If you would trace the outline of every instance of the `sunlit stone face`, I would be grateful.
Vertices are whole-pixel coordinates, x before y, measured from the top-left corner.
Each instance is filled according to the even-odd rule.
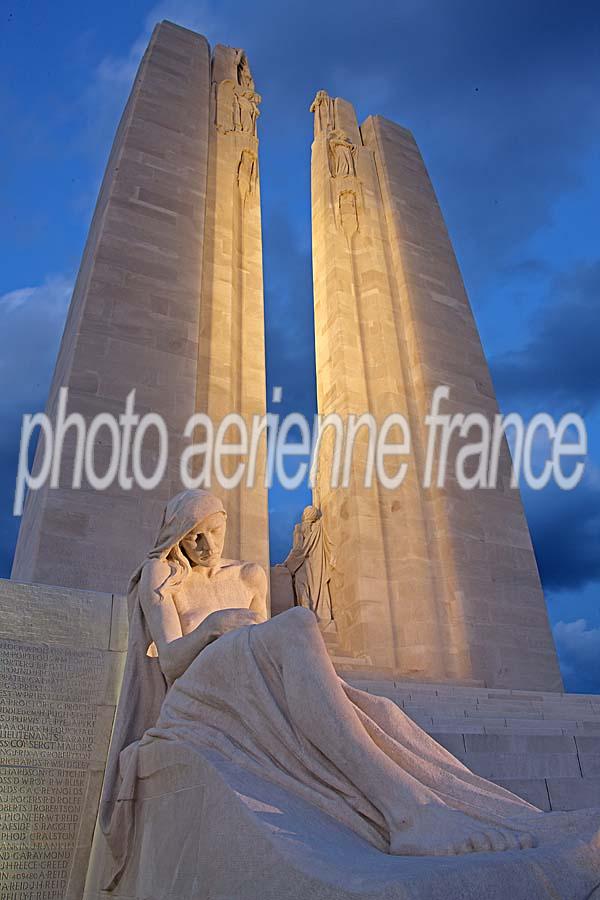
[[[216,512],[208,517],[181,540],[181,547],[192,564],[208,567],[215,566],[221,558],[224,544],[226,527],[226,519],[224,513]]]

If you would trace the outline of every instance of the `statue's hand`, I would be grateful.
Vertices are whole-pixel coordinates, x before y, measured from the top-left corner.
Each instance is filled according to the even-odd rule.
[[[210,632],[213,640],[228,632],[264,621],[264,617],[252,610],[244,608],[234,608],[230,609],[218,610],[208,615],[201,625],[205,626]]]

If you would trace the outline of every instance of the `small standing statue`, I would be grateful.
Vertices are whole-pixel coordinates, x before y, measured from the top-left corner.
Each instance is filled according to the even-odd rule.
[[[326,133],[335,127],[334,100],[323,90],[319,90],[310,108],[310,112],[314,112],[314,134],[315,138],[322,132]]]
[[[253,92],[255,87],[246,54],[244,50],[239,49],[235,51],[235,59],[238,85],[242,88]]]
[[[330,589],[331,570],[333,566],[331,547],[324,529],[323,519],[320,510],[314,506],[307,506],[303,512],[301,522],[295,526],[292,549],[284,562],[292,576],[294,591],[295,605],[306,607],[313,611],[319,620],[327,622],[333,619]]]
[[[256,137],[256,121],[260,113],[258,106],[261,101],[260,95],[250,89],[246,89],[237,95],[240,112],[240,130]]]
[[[337,129],[332,132],[329,142],[330,162],[330,169],[332,177],[352,177],[356,176],[356,167],[355,160],[356,148],[343,131]]]

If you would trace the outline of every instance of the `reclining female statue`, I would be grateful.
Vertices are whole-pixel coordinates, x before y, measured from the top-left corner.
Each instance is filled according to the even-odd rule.
[[[219,499],[200,490],[181,493],[168,503],[156,544],[131,579],[128,593],[130,626],[127,662],[103,791],[100,820],[115,862],[112,887],[123,871],[131,844],[138,747],[166,736],[196,748],[217,751],[229,761],[300,796],[339,821],[384,853],[403,855],[443,855],[534,847],[535,822],[545,815],[511,793],[472,773],[421,729],[391,701],[356,690],[336,676],[312,611],[298,606],[267,621],[265,572],[256,564],[221,559],[227,516]]]

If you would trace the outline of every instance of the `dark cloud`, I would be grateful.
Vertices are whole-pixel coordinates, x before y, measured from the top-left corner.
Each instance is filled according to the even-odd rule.
[[[600,577],[600,489],[585,479],[573,491],[563,491],[554,485],[539,492],[522,490],[537,561],[545,590],[560,590],[580,588]]]
[[[314,350],[314,326],[312,292],[312,275],[310,250],[301,246],[287,219],[279,210],[275,210],[265,222],[263,230],[264,250],[266,351],[267,361],[268,403],[270,410],[284,415],[290,412],[300,412],[311,419],[316,410],[316,384]],[[271,403],[272,389],[276,386],[283,387],[283,402],[276,406]]]
[[[535,230],[550,222],[557,196],[582,184],[582,163],[598,139],[600,112],[596,100],[599,79],[597,63],[598,15],[591,4],[577,4],[577,12],[565,14],[564,4],[492,0],[477,7],[466,0],[450,3],[347,3],[288,5],[273,17],[271,3],[257,3],[251,22],[240,23],[259,82],[264,88],[262,151],[268,163],[269,178],[287,182],[284,192],[299,196],[299,187],[292,184],[288,170],[297,158],[297,142],[310,140],[311,122],[306,110],[316,88],[324,87],[353,101],[361,118],[371,113],[381,113],[413,129],[431,173],[470,288],[477,303],[483,302],[483,290]],[[224,6],[224,17],[237,6],[232,2]]]
[[[283,417],[291,412],[300,412],[312,423],[316,408],[316,391],[312,289],[312,275],[310,249],[302,245],[282,210],[276,209],[264,223],[266,351],[267,361],[268,409]],[[305,486],[289,492],[276,483],[270,491],[269,501],[270,521],[270,550],[272,563],[281,562],[290,550],[294,523],[299,521],[303,508],[311,502],[310,490]],[[283,398],[280,404],[271,403],[272,389],[276,386],[283,387]],[[290,441],[296,436],[290,432]]]
[[[520,410],[526,418],[536,411],[549,411],[556,419],[568,411],[576,411],[585,416],[588,429],[594,426],[593,412],[597,409],[600,396],[600,261],[572,266],[570,270],[550,277],[529,327],[529,336],[522,347],[492,358],[491,368],[501,407],[504,411]],[[541,577],[545,590],[560,591],[579,589],[600,577],[600,493],[593,455],[589,454],[586,465],[589,473],[573,491],[563,491],[551,485],[540,492],[521,487]],[[532,277],[546,277],[549,267],[527,259],[525,266],[512,269],[507,275],[518,280],[529,270]]]
[[[493,359],[491,365],[495,385],[500,398],[508,409],[519,403],[535,401],[546,406],[567,408],[585,413],[596,407],[600,400],[600,261],[590,264],[581,264],[565,274],[558,275],[552,280],[547,301],[539,307],[531,325],[530,338],[522,348],[505,353]]]
[[[9,577],[19,522],[12,515],[19,449],[22,416],[27,413],[34,413],[44,409],[72,286],[71,281],[63,277],[54,277],[42,285],[11,292],[0,296],[0,315],[8,340],[3,340],[0,356],[0,383],[3,387],[0,399],[0,577]]]
[[[564,682],[566,690],[583,693],[600,693],[600,628],[591,628],[583,618],[567,623],[561,621],[554,626],[554,633]]]

